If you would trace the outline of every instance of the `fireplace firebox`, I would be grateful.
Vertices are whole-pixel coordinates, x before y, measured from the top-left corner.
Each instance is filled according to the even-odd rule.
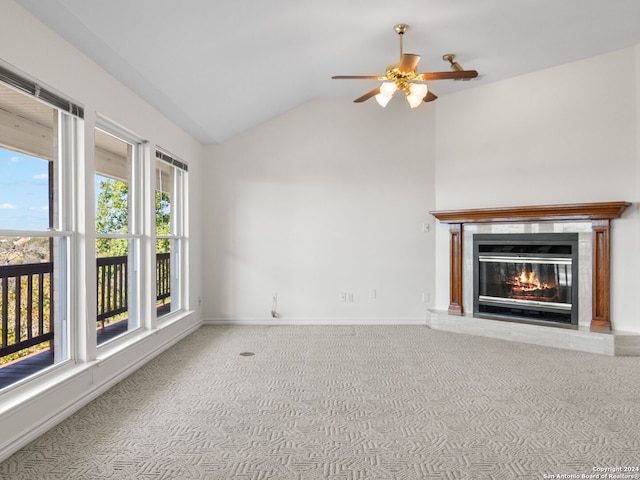
[[[578,324],[578,233],[554,233],[552,234],[477,234],[473,236],[474,286],[474,315],[508,319],[514,321],[538,322],[574,325]]]

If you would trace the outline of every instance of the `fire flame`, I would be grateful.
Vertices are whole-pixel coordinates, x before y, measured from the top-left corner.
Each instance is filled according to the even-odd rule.
[[[546,283],[542,283],[534,271],[529,272],[522,270],[519,275],[514,277],[514,284],[516,288],[522,291],[533,291],[542,289],[551,288],[552,286]]]
[[[524,300],[529,300],[534,299],[537,301],[555,301],[558,297],[558,290],[556,285],[551,278],[550,281],[553,283],[547,283],[540,280],[535,270],[530,272],[526,268],[522,268],[520,272],[512,276],[507,276],[506,281],[510,291],[507,295],[508,298]]]

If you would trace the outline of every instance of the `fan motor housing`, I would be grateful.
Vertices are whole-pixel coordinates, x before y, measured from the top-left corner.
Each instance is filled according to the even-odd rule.
[[[408,71],[404,71],[399,70],[399,63],[395,63],[390,65],[386,69],[386,78],[395,82],[399,90],[402,90],[408,88],[408,83],[412,80],[416,78],[417,74],[415,70]]]

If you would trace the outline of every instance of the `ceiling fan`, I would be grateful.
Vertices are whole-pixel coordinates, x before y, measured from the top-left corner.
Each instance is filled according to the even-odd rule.
[[[415,54],[403,53],[403,36],[410,26],[404,24],[394,25],[395,32],[399,35],[400,43],[400,62],[387,66],[385,76],[357,76],[341,75],[333,76],[332,79],[369,79],[383,81],[382,85],[354,100],[355,103],[360,103],[374,97],[382,107],[386,106],[396,90],[404,91],[407,100],[412,108],[419,106],[422,101],[427,102],[434,101],[438,97],[430,91],[424,82],[431,80],[453,79],[458,80],[469,80],[478,76],[478,72],[474,70],[465,70],[456,62],[454,54],[445,54],[442,60],[449,61],[452,71],[417,73],[416,68],[421,56]]]

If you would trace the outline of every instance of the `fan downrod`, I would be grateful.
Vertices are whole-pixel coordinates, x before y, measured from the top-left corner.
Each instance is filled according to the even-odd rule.
[[[408,30],[409,26],[410,25],[404,24],[398,24],[394,26],[394,31],[399,34],[400,58],[402,58],[403,52],[403,37],[404,33]]]

